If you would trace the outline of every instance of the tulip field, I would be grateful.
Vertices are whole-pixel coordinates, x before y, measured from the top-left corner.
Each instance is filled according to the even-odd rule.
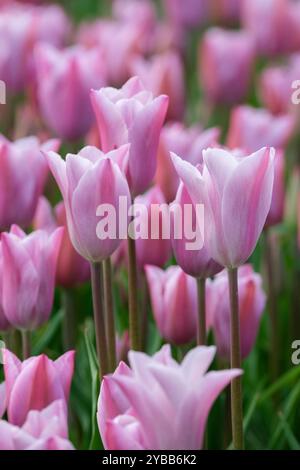
[[[148,451],[160,451],[166,460],[169,451],[188,451],[176,463],[201,463],[200,450],[300,450],[300,61],[300,0],[0,0],[0,450],[97,451],[111,460],[102,463],[128,463],[126,459],[113,461],[114,451]]]

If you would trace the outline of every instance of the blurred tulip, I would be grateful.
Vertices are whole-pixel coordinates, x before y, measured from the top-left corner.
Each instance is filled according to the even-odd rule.
[[[0,243],[0,332],[6,331],[10,329],[11,325],[6,317],[4,313],[3,306],[2,294],[3,276],[3,260],[2,251],[1,240]],[[1,409],[1,391],[0,393],[0,411]],[[0,352],[0,360],[1,358],[1,350]],[[0,412],[0,418],[1,416],[1,410]]]
[[[180,27],[187,29],[197,27],[204,23],[208,17],[208,13],[209,5],[208,0],[186,0],[183,3],[182,0],[163,0],[164,7],[166,12],[167,16],[171,22]]]
[[[211,28],[205,33],[199,49],[199,79],[201,83],[205,94],[208,100],[214,104],[233,104],[242,101],[246,96],[249,88],[254,56],[253,42],[250,36],[243,31],[226,30],[219,28]]]
[[[91,128],[93,121],[93,113],[89,98],[90,89],[104,86],[106,82],[106,73],[103,55],[99,49],[86,50],[79,46],[69,48],[61,51],[44,44],[37,47],[35,55],[37,74],[38,98],[42,116],[49,128],[62,138],[71,140],[82,138]]]
[[[19,427],[9,423],[4,420],[0,421],[0,450],[74,450],[72,443],[68,439],[68,430],[66,412],[64,402],[60,400],[56,400],[47,407],[40,411],[30,410],[23,425]]]
[[[34,79],[33,54],[33,49],[38,42],[43,42],[51,44],[56,47],[63,45],[70,30],[70,26],[69,21],[61,8],[57,5],[43,6],[21,5],[15,2],[0,10],[0,76],[5,82],[9,90],[13,92],[18,92],[23,90],[27,84],[31,84]]]
[[[150,92],[146,91],[137,77],[133,77],[119,90],[112,88],[103,88],[98,91],[92,90],[91,97],[97,120],[101,143],[103,151],[107,152],[126,143],[130,143],[129,158],[127,172],[127,178],[132,194],[136,195],[145,191],[150,184],[154,176],[156,167],[156,159],[160,133],[166,115],[168,104],[168,97],[164,95],[154,98]]]
[[[266,226],[270,226],[278,224],[282,222],[284,213],[285,193],[285,182],[284,184],[285,176],[285,157],[283,151],[276,151],[274,162],[274,180],[272,196],[271,204],[269,213],[266,222]]]
[[[241,148],[248,152],[254,152],[265,146],[271,146],[277,149],[285,148],[294,130],[294,118],[290,115],[274,116],[264,109],[256,109],[249,106],[239,106],[232,111],[227,142],[228,147],[232,149]]]
[[[182,120],[184,116],[185,106],[185,87],[183,63],[178,53],[170,51],[157,55],[148,60],[139,57],[133,60],[131,68],[132,74],[138,76],[141,80],[144,86],[156,96],[163,94],[169,96],[169,105],[167,115],[168,120]]]
[[[211,15],[214,22],[221,22],[222,24],[233,23],[239,21],[241,15],[242,1],[240,0],[210,0]]]
[[[1,240],[3,271],[5,274],[2,279],[2,302],[4,314],[10,323],[16,328],[28,330],[32,330],[40,326],[46,322],[50,315],[53,303],[56,266],[62,236],[63,228],[57,228],[53,234],[49,236],[46,231],[39,230],[27,235],[17,226],[12,226],[10,233],[2,233]]]
[[[195,207],[189,194],[185,186],[181,182],[174,203],[170,208],[176,209],[174,213],[172,210],[173,217],[177,217],[178,212],[177,211],[180,207],[181,215],[181,224],[182,236],[179,238],[175,238],[174,232],[172,238],[172,247],[177,262],[182,269],[188,274],[197,278],[205,278],[212,277],[223,268],[213,260],[208,252],[203,235],[199,227],[197,230],[197,221]],[[188,239],[185,233],[185,228],[187,223],[194,224],[191,228],[195,234],[195,240]],[[199,237],[203,245],[201,249],[187,249],[187,244],[194,243],[197,237]],[[186,213],[186,207],[190,207],[190,211]]]
[[[1,231],[9,229],[12,224],[17,224],[23,227],[28,227],[31,223],[37,206],[38,200],[44,188],[48,171],[47,165],[40,152],[50,150],[57,151],[59,146],[59,141],[55,140],[50,140],[41,145],[36,137],[29,137],[12,142],[8,141],[4,136],[0,135],[0,185],[1,189],[0,204],[0,227]]]
[[[8,419],[10,423],[20,426],[24,423],[30,410],[41,410],[56,400],[63,400],[66,406],[67,405],[74,368],[74,351],[70,351],[60,356],[57,360],[53,361],[43,354],[38,356],[33,356],[22,363],[10,350],[4,349],[3,351],[5,380],[7,399],[7,409]]]
[[[157,267],[147,265],[145,269],[148,286],[150,294],[152,309],[157,327],[162,337],[173,344],[179,345],[191,342],[196,338],[197,328],[197,288],[195,279],[184,273],[179,266],[172,266],[164,271]]]
[[[63,202],[60,202],[54,209],[54,214],[49,202],[45,197],[41,197],[37,209],[34,220],[34,228],[46,230],[51,233],[59,226],[65,227],[58,257],[56,273],[56,283],[61,286],[68,288],[70,288],[87,281],[90,277],[90,267],[88,262],[74,249],[69,236],[67,226],[67,220],[65,207]]]
[[[264,148],[246,157],[238,158],[223,149],[208,149],[203,152],[205,166],[202,175],[198,169],[174,155],[173,162],[194,203],[203,203],[205,210],[205,241],[212,258],[221,265],[230,268],[238,267],[246,261],[254,250],[265,223],[270,207],[272,195],[274,172],[274,149]]]
[[[127,329],[122,335],[122,336],[117,335],[116,338],[116,347],[117,363],[121,362],[122,361],[126,362],[127,360],[127,356],[130,348],[129,333]]]
[[[215,372],[206,372],[213,359],[215,352],[215,347],[198,347],[188,352],[180,365],[172,359],[169,345],[165,345],[161,350],[152,357],[140,352],[129,351],[130,368],[121,362],[113,375],[106,376],[102,383],[98,404],[98,424],[105,450],[140,450],[144,449],[161,450],[197,450],[202,448],[207,419],[211,408],[215,400],[232,379],[240,375],[241,371],[236,369],[226,370]]]
[[[138,266],[142,269],[147,264],[151,264],[162,267],[170,258],[172,253],[171,244],[168,227],[169,227],[169,208],[159,187],[153,187],[146,193],[140,196],[135,199],[135,204],[143,206],[144,210],[141,214],[136,217],[136,225],[146,227],[145,233],[141,233],[141,237],[137,237],[135,242],[137,262]]]
[[[63,196],[65,206],[69,236],[75,249],[82,257],[91,262],[99,262],[109,257],[120,245],[119,222],[120,217],[128,217],[119,211],[119,197],[126,198],[128,208],[131,200],[127,182],[116,162],[128,159],[129,145],[124,145],[118,149],[105,154],[95,147],[85,147],[77,155],[67,154],[65,162],[58,153],[50,152],[45,154],[50,168]],[[113,229],[114,233],[103,233],[107,238],[99,239],[97,232],[97,227],[100,219],[97,215],[97,207],[109,204],[115,211],[115,221],[116,225]]]
[[[246,358],[250,353],[254,347],[261,317],[266,303],[266,296],[262,287],[262,279],[260,275],[254,272],[252,266],[248,264],[240,267],[238,274],[239,304],[240,326],[241,350],[242,358]],[[214,334],[217,347],[217,354],[222,358],[230,361],[230,313],[229,290],[228,278],[226,272],[221,272],[211,284],[210,288],[214,307],[211,316]]]
[[[155,178],[156,184],[161,188],[168,203],[174,201],[179,184],[179,179],[170,156],[170,151],[174,152],[195,166],[203,162],[202,152],[205,148],[216,146],[219,139],[220,132],[218,128],[213,128],[204,130],[199,126],[184,127],[182,123],[177,122],[175,123],[170,123],[163,127],[161,134],[157,160],[157,168]]]

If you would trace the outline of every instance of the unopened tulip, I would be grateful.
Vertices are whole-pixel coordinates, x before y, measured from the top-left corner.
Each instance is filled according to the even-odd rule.
[[[89,264],[74,248],[71,242],[68,232],[65,206],[63,202],[60,202],[54,209],[54,213],[49,202],[45,197],[41,197],[37,209],[34,220],[34,227],[37,229],[41,229],[46,230],[51,233],[59,226],[65,227],[58,257],[56,273],[56,282],[57,284],[67,288],[73,287],[87,281],[90,276],[90,269]]]
[[[294,128],[294,118],[290,115],[274,116],[264,109],[256,109],[249,106],[239,106],[232,111],[230,122],[229,132],[227,140],[227,145],[232,149],[241,148],[248,152],[254,152],[265,146],[271,146],[277,149],[285,148],[292,135]]]
[[[93,121],[93,113],[89,97],[90,89],[100,87],[106,85],[106,75],[104,59],[101,50],[97,49],[86,50],[79,46],[66,49],[61,51],[50,46],[43,44],[37,48],[35,57],[36,61],[38,94],[39,102],[41,113],[46,123],[55,134],[65,139],[73,140],[83,137],[91,128]]]
[[[16,92],[22,91],[28,85],[30,85],[35,78],[33,63],[33,50],[36,44],[40,41],[58,47],[63,45],[69,32],[70,27],[68,19],[62,9],[57,5],[39,7],[35,6],[23,5],[13,2],[13,4],[3,8],[0,13],[0,41],[1,45],[0,62],[0,76],[5,82],[9,91]]]
[[[86,147],[81,150],[78,155],[68,154],[65,161],[57,153],[49,152],[46,156],[49,166],[64,198],[69,236],[74,247],[81,256],[91,262],[99,262],[109,257],[120,245],[120,218],[123,218],[126,230],[128,219],[127,215],[123,213],[119,206],[120,198],[124,198],[128,208],[131,200],[127,182],[120,169],[118,163],[128,158],[129,146],[125,145],[106,154],[94,147]],[[108,214],[108,233],[104,233],[104,227],[98,234],[98,223]],[[111,212],[98,214],[98,209],[108,205],[113,213],[111,218]]]
[[[266,296],[262,287],[262,279],[260,275],[254,272],[251,265],[244,265],[239,269],[238,276],[239,302],[240,329],[241,347],[241,352],[242,358],[246,358],[253,349],[258,331],[260,321],[266,302]],[[226,272],[221,272],[210,285],[211,292],[211,296],[214,300],[214,308],[211,316],[214,334],[217,347],[217,354],[221,357],[229,361],[230,359],[230,313],[229,290],[228,278]]]
[[[205,166],[202,175],[197,168],[173,155],[173,162],[192,199],[195,204],[204,204],[205,228],[205,241],[212,258],[221,265],[230,268],[236,268],[245,262],[254,250],[265,223],[270,207],[272,195],[274,174],[274,149],[263,148],[247,157],[238,158],[233,154],[222,149],[208,149],[203,152]]]
[[[10,233],[2,233],[1,240],[2,259],[3,273],[5,273],[2,279],[2,304],[4,313],[10,324],[17,328],[28,330],[32,330],[44,324],[49,318],[53,306],[56,265],[63,231],[62,227],[57,229],[49,236],[47,232],[42,230],[34,231],[29,236],[16,226],[13,226]]]
[[[266,221],[266,225],[269,226],[275,225],[281,223],[283,218],[284,213],[285,193],[285,182],[284,184],[285,176],[285,154],[281,151],[276,151],[274,162],[274,180],[272,196],[271,204],[269,213]]]
[[[142,225],[141,235],[137,235],[137,227],[135,231],[136,241],[136,248],[137,264],[141,269],[147,264],[152,264],[160,267],[164,266],[171,256],[171,243],[169,229],[169,208],[161,191],[158,187],[154,187],[142,196],[138,196],[135,200],[136,206],[141,205],[142,210],[141,214],[137,216],[137,226]]]
[[[69,397],[70,389],[74,368],[74,351],[70,351],[60,356],[57,360],[53,361],[43,354],[38,356],[34,356],[22,362],[9,350],[5,349],[3,351],[5,381],[7,400],[7,412],[9,422],[19,426],[23,425],[30,410],[41,410],[56,400],[63,400],[66,407]]]
[[[184,73],[182,60],[178,53],[170,51],[154,56],[150,60],[146,60],[140,57],[134,60],[131,67],[132,74],[138,76],[141,80],[144,86],[156,96],[163,94],[169,96],[169,104],[167,116],[168,120],[182,120],[184,116],[185,106],[185,90]]]
[[[173,217],[174,224],[171,226],[175,227],[176,217],[181,223],[181,232],[177,238],[174,228],[172,232],[172,247],[177,262],[182,269],[188,274],[197,278],[205,278],[212,277],[223,268],[213,260],[205,244],[204,233],[201,233],[201,220],[197,220],[195,207],[189,194],[185,186],[181,182],[174,203],[171,207],[171,213]],[[189,229],[190,233],[186,234],[186,229]],[[200,246],[196,246],[197,241]]]
[[[170,152],[174,152],[179,155],[184,159],[195,165],[203,163],[202,152],[205,148],[216,146],[219,139],[220,132],[218,128],[213,128],[204,130],[199,126],[186,127],[181,123],[177,122],[168,124],[162,129],[157,159],[157,168],[155,178],[156,184],[160,187],[163,192],[167,202],[172,202],[175,198],[179,183],[179,179],[170,156]]]
[[[148,286],[150,294],[152,309],[156,324],[160,333],[167,341],[178,345],[188,343],[196,338],[197,328],[197,288],[195,279],[189,276],[178,266],[170,266],[166,271],[154,266],[146,266],[145,269]]]
[[[151,358],[143,353],[129,351],[130,368],[121,362],[113,375],[106,376],[102,383],[98,404],[98,425],[105,449],[110,450],[183,450],[197,450],[202,448],[207,419],[212,405],[221,392],[233,379],[241,374],[241,370],[233,369],[206,373],[215,355],[215,347],[198,347],[188,352],[180,365],[171,356],[170,346],[166,345]]]
[[[98,91],[93,90],[91,94],[92,101],[97,120],[102,150],[107,152],[126,143],[130,143],[128,167],[126,173],[129,186],[133,195],[137,195],[144,192],[153,180],[156,168],[156,159],[160,133],[166,115],[168,104],[168,96],[162,95],[154,99],[151,92],[146,91],[138,78],[133,76],[121,89],[103,88]]]
[[[242,101],[246,96],[249,88],[252,69],[254,58],[254,51],[252,38],[246,32],[242,31],[224,30],[220,28],[211,28],[206,32],[200,45],[199,54],[199,78],[205,94],[209,102],[213,103],[232,104]]]
[[[1,189],[0,206],[0,227],[1,231],[9,229],[12,224],[17,224],[23,227],[27,227],[31,224],[38,202],[38,200],[44,188],[48,171],[47,165],[41,153],[41,149],[45,151],[50,150],[57,151],[59,144],[58,140],[51,140],[41,144],[36,137],[29,137],[11,142],[1,135],[0,138],[0,185]]]
[[[40,411],[34,410],[30,410],[23,425],[21,426],[16,426],[3,420],[0,423],[0,450],[74,450],[72,443],[68,439],[68,429],[66,412],[64,402],[60,400],[56,400],[51,404]]]

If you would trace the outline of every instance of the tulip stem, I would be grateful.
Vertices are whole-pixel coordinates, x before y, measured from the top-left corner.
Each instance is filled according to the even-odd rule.
[[[231,319],[230,332],[231,330],[231,368],[236,368],[241,369],[241,360],[240,337],[239,313],[238,290],[238,273],[237,268],[229,268],[228,273],[230,297]],[[242,384],[241,377],[237,377],[232,380],[231,385],[231,413],[232,425],[233,447],[235,449],[244,449],[243,426],[243,415],[242,392]]]
[[[271,338],[270,363],[272,378],[274,381],[278,377],[279,355],[278,320],[277,307],[275,286],[274,277],[273,255],[272,250],[272,246],[270,236],[269,229],[265,229],[265,245],[266,267],[267,280],[268,296],[268,305],[270,321],[270,334]]]
[[[137,276],[136,249],[135,245],[135,241],[129,234],[128,239],[128,268],[129,280],[128,278],[129,286],[129,322],[130,344],[132,350],[140,350],[139,337],[139,328],[138,305]]]
[[[114,371],[116,367],[116,333],[115,329],[114,306],[113,302],[112,279],[112,272],[111,259],[109,258],[103,261],[103,281],[104,293],[105,315],[106,328],[107,344],[109,360],[109,365],[110,373]]]
[[[92,291],[93,303],[94,321],[96,341],[97,353],[99,364],[100,372],[99,370],[100,380],[101,381],[104,375],[108,373],[108,365],[107,348],[105,330],[105,322],[103,310],[102,297],[102,263],[91,263],[91,279]]]
[[[62,293],[62,300],[64,312],[63,323],[63,342],[65,351],[69,350],[74,349],[76,342],[76,328],[75,313],[73,293],[70,289],[64,289]]]
[[[197,344],[200,345],[205,345],[206,343],[206,308],[205,291],[206,279],[204,278],[197,278],[198,305],[198,313],[197,336]]]
[[[22,340],[22,355],[24,360],[30,357],[31,353],[31,335],[30,331],[26,330],[22,330],[21,332]]]

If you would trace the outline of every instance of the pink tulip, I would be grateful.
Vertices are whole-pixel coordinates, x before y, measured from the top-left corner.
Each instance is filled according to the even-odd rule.
[[[174,155],[173,161],[177,171],[195,204],[204,204],[205,228],[205,241],[212,258],[221,265],[227,267],[238,267],[246,261],[254,250],[265,223],[270,207],[272,195],[274,172],[274,149],[261,148],[262,149],[246,157],[239,158],[223,149],[208,149],[203,152],[205,166],[202,175],[198,169]]]
[[[241,15],[242,1],[240,0],[210,0],[211,10],[211,14],[214,22],[231,23],[239,21]]]
[[[141,225],[146,226],[145,233],[141,233],[141,237],[136,237],[136,248],[137,264],[141,269],[147,264],[151,264],[162,267],[170,258],[172,253],[170,237],[168,231],[164,234],[164,226],[168,230],[169,212],[169,208],[160,189],[157,187],[153,187],[148,192],[141,196],[138,196],[135,200],[135,204],[143,206],[143,210],[140,216],[137,216],[137,225]]]
[[[99,262],[109,257],[120,245],[120,227],[118,222],[123,216],[124,224],[128,223],[127,215],[119,211],[120,198],[124,198],[128,208],[131,199],[127,182],[117,163],[128,158],[129,146],[125,145],[118,149],[105,154],[95,147],[86,147],[81,150],[78,155],[68,154],[65,161],[57,153],[51,152],[45,154],[50,168],[63,196],[65,206],[69,236],[75,249],[82,257],[91,262]],[[99,239],[98,226],[102,219],[97,215],[98,208],[108,204],[115,213],[116,226],[108,234],[102,233]]]
[[[31,223],[37,206],[38,200],[44,188],[48,171],[47,165],[43,157],[40,152],[42,150],[57,150],[59,146],[59,141],[55,140],[48,141],[42,145],[36,137],[29,137],[12,142],[8,141],[4,136],[0,135],[0,185],[1,189],[0,198],[0,230],[8,230],[13,223],[26,227],[28,227]]]
[[[1,382],[3,383],[0,383],[0,417],[1,419],[6,410],[7,405],[6,401],[6,391],[5,382]],[[0,353],[2,357],[2,352],[0,352]]]
[[[9,350],[5,349],[3,351],[5,380],[7,399],[7,411],[9,423],[20,426],[23,425],[30,410],[41,410],[56,400],[63,400],[65,404],[65,409],[69,398],[70,389],[74,368],[74,351],[70,351],[59,357],[56,361],[52,361],[45,355],[34,356],[22,362]]]
[[[183,3],[182,0],[164,0],[163,2],[166,13],[170,21],[176,25],[182,27],[186,29],[197,27],[206,21],[208,14],[209,3],[208,0],[186,0]]]
[[[117,335],[116,338],[116,349],[117,361],[118,363],[122,361],[127,361],[127,356],[130,348],[129,333],[127,329],[122,335],[122,336]]]
[[[132,74],[138,76],[146,88],[154,93],[154,97],[163,94],[169,96],[169,104],[167,116],[168,120],[182,120],[184,115],[185,107],[185,91],[184,72],[182,60],[177,52],[168,51],[164,53],[153,56],[150,60],[146,60],[141,57],[136,58],[133,62],[131,68]]]
[[[77,253],[72,244],[68,233],[65,207],[63,202],[60,202],[54,209],[54,214],[49,202],[45,197],[41,197],[38,206],[34,220],[34,227],[37,229],[44,229],[51,233],[59,226],[65,227],[58,257],[56,273],[56,283],[66,288],[70,288],[87,281],[90,276],[90,267],[88,262]]]
[[[182,236],[176,238],[173,230],[172,239],[172,247],[177,262],[182,269],[188,274],[197,278],[205,278],[212,277],[222,269],[222,267],[214,261],[211,257],[201,233],[201,229],[197,227],[197,223],[195,207],[189,194],[185,186],[181,183],[178,190],[176,198],[172,207],[172,212],[174,224],[175,227],[175,222],[174,218],[178,217],[181,223]],[[185,231],[186,225],[193,222],[193,226],[192,229],[195,234],[194,240],[186,236]],[[201,249],[188,249],[187,244],[195,243],[197,237],[201,243]],[[189,212],[185,212],[187,207],[190,207]],[[181,214],[178,213],[179,210]]]
[[[177,345],[188,343],[195,339],[197,330],[197,288],[195,279],[186,274],[177,266],[171,266],[165,271],[157,267],[147,265],[145,269],[148,286],[150,294],[152,309],[156,324],[160,333],[167,341]]]
[[[74,450],[72,443],[68,439],[67,418],[63,400],[57,400],[40,411],[34,410],[29,411],[26,420],[22,426],[16,426],[3,420],[0,421],[0,450]]]
[[[42,115],[49,128],[62,138],[73,140],[83,137],[89,130],[93,122],[93,113],[89,98],[90,89],[104,86],[106,82],[106,75],[104,59],[101,50],[97,49],[86,50],[79,46],[70,48],[60,51],[48,45],[40,45],[35,53],[38,83],[38,93],[39,103]]]
[[[11,325],[5,315],[3,308],[2,292],[3,280],[4,273],[3,272],[3,260],[2,251],[1,240],[0,242],[0,331],[6,331],[10,329]],[[0,393],[0,411],[1,409],[1,391]],[[0,352],[0,360],[1,358],[1,350]],[[0,418],[1,416],[1,410],[0,412]]]
[[[239,106],[232,111],[227,142],[228,147],[233,148],[242,148],[248,152],[254,152],[265,146],[272,146],[278,149],[285,148],[292,135],[294,128],[294,121],[293,117],[289,115],[277,116],[273,116],[267,111],[263,109],[257,109],[246,106]]]
[[[199,164],[203,162],[202,155],[202,150],[216,145],[219,139],[220,132],[218,128],[213,128],[204,130],[199,126],[186,127],[181,123],[177,122],[168,124],[162,129],[157,159],[157,168],[155,178],[156,183],[161,189],[167,201],[171,202],[175,199],[177,190],[179,185],[179,179],[170,156],[170,151],[174,152],[179,155],[184,159],[195,165]]]
[[[266,296],[262,287],[262,279],[260,275],[254,272],[251,265],[244,265],[239,269],[238,276],[239,302],[240,327],[241,343],[241,352],[242,358],[246,358],[250,353],[254,346],[259,327],[260,320],[266,303]],[[217,354],[224,359],[230,360],[230,314],[229,291],[227,272],[221,272],[211,284],[210,288],[214,306],[211,315],[215,339],[217,347]]]
[[[274,180],[272,196],[271,204],[269,213],[266,221],[266,225],[270,226],[278,224],[282,222],[284,214],[285,190],[285,186],[284,182],[285,176],[285,157],[283,151],[277,151],[275,155],[274,166]]]
[[[33,54],[33,50],[37,42],[43,42],[51,44],[56,47],[61,46],[65,41],[70,29],[69,21],[63,11],[59,6],[55,5],[39,7],[40,6],[21,5],[16,2],[2,9],[0,13],[0,41],[1,45],[0,56],[0,76],[5,82],[9,90],[13,92],[18,92],[23,90],[27,84],[31,84],[34,79]]]
[[[233,378],[239,376],[241,371],[236,369],[205,373],[213,359],[215,352],[215,347],[198,347],[188,352],[180,365],[172,359],[170,347],[166,345],[152,357],[140,352],[130,351],[129,356],[130,368],[121,362],[113,375],[106,376],[102,382],[98,405],[98,424],[104,447],[109,450],[183,450],[197,450],[201,448],[208,415],[213,404],[217,397]]]
[[[219,28],[211,28],[205,34],[199,49],[199,78],[205,94],[208,100],[214,104],[220,103],[225,104],[233,104],[241,101],[246,97],[250,84],[250,80],[254,58],[254,51],[252,38],[248,34],[243,31],[226,30]]]
[[[12,226],[11,233],[2,233],[1,240],[3,271],[5,274],[2,279],[2,302],[4,314],[8,320],[14,327],[28,330],[32,330],[44,324],[48,319],[52,309],[54,294],[54,290],[56,266],[62,236],[63,228],[58,228],[50,237],[45,231],[39,230],[27,235],[17,226]]]
[[[168,97],[164,95],[154,98],[150,92],[146,91],[137,77],[133,77],[119,90],[112,88],[103,88],[98,91],[93,90],[91,94],[92,102],[97,120],[101,143],[103,151],[107,152],[126,143],[130,143],[129,159],[127,173],[129,186],[133,195],[143,193],[149,186],[154,176],[156,167],[156,158],[160,133],[166,115],[168,104]]]

